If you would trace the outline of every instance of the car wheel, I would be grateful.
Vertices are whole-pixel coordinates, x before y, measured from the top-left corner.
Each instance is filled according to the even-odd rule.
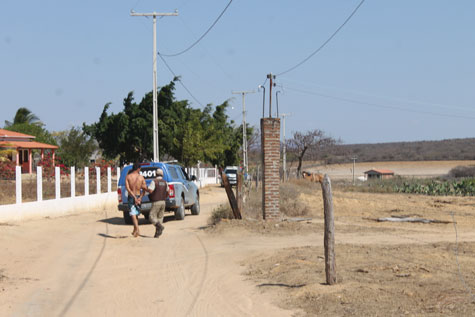
[[[128,211],[123,211],[123,215],[124,221],[126,224],[131,224],[133,223],[132,220],[131,216],[130,216]]]
[[[194,215],[199,215],[200,213],[200,209],[199,196],[197,196],[197,200],[193,206],[192,204],[191,210],[191,214]]]
[[[182,198],[180,205],[175,211],[175,219],[178,220],[183,220],[185,216],[185,209],[183,200]]]

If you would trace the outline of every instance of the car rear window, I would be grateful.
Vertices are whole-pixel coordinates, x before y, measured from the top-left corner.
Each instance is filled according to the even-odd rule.
[[[176,170],[174,166],[170,166],[169,171],[170,174],[172,179],[176,179],[175,180],[179,178],[179,177]]]

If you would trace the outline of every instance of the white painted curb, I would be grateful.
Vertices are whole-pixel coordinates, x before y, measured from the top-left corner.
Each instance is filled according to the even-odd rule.
[[[10,222],[23,221],[29,219],[35,219],[47,217],[56,217],[65,215],[91,211],[96,210],[117,209],[117,192],[110,192],[112,193],[107,193],[84,196],[47,200],[6,205],[0,205],[0,222]]]

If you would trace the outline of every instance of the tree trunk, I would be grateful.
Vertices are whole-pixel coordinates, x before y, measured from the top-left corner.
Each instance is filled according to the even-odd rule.
[[[305,153],[308,148],[309,147],[305,146],[300,154],[299,154],[298,158],[299,164],[298,162],[297,173],[297,178],[300,178],[301,174],[301,170],[303,158],[305,154]]]

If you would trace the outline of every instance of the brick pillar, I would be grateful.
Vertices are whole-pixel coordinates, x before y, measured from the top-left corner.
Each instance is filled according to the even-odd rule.
[[[261,118],[261,144],[263,173],[262,186],[262,206],[263,218],[266,220],[280,220],[280,207],[279,203],[280,195],[279,187],[280,181],[279,173],[280,165],[280,118]]]

